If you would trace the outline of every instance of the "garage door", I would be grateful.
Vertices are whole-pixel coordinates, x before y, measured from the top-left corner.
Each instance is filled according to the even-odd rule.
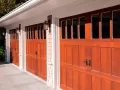
[[[15,64],[15,65],[19,66],[19,54],[18,56],[19,52],[19,43],[17,31],[16,29],[12,29],[14,30],[10,30],[10,59],[11,63]]]
[[[43,30],[43,24],[36,24],[38,25],[34,25],[26,27],[26,66],[28,71],[40,77],[45,80],[46,80],[46,31]]]
[[[60,19],[60,29],[61,33],[60,48],[61,59],[60,64],[61,72],[60,76],[61,82],[60,80],[61,88],[64,90],[120,90],[120,39],[120,12],[119,8],[116,6],[87,13],[70,17]]]

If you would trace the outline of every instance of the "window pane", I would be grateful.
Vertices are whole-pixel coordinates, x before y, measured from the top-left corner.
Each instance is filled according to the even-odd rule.
[[[38,39],[40,39],[40,26],[38,26]]]
[[[80,19],[80,37],[81,39],[85,39],[85,17],[81,18]]]
[[[72,20],[67,20],[67,38],[70,39],[71,39],[71,30]]]
[[[29,26],[29,39],[31,39],[31,28]]]
[[[65,39],[65,33],[66,21],[62,21],[62,39]]]
[[[92,38],[99,38],[99,19],[100,21],[99,15],[93,15],[92,18]]]
[[[41,25],[41,39],[43,39],[43,25]]]
[[[110,22],[112,15],[112,13],[110,12],[106,13],[103,13],[102,16],[102,38],[110,38]]]
[[[78,32],[77,27],[78,23],[78,19],[73,19],[73,38],[76,39],[78,38]]]
[[[35,26],[37,25],[33,26],[33,39],[35,39],[36,35],[37,26]]]
[[[46,30],[44,30],[44,39],[46,39]]]
[[[34,36],[33,31],[34,33],[34,27],[31,27],[31,39],[33,39],[33,34]]]
[[[113,38],[120,38],[120,10],[118,11],[114,11],[113,14]]]

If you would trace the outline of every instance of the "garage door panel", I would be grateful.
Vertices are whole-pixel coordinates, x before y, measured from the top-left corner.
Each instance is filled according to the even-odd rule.
[[[96,76],[92,76],[92,90],[101,90],[101,78]]]
[[[75,70],[73,70],[73,90],[79,90],[79,71]]]
[[[120,69],[118,69],[120,65],[120,48],[112,48],[112,75],[119,76],[120,78]]]
[[[112,90],[120,90],[120,83],[113,82],[112,85]]]
[[[67,68],[66,75],[68,76],[66,78],[67,82],[66,80],[67,86],[68,88],[72,89],[73,87],[73,70],[71,68]]]
[[[100,71],[101,67],[100,66],[101,61],[100,58],[101,60],[100,55],[100,47],[92,47],[92,70]]]
[[[66,74],[67,69],[66,68],[61,66],[61,80],[60,78],[61,82],[61,86],[62,86],[66,87],[66,83],[67,81],[66,77],[68,76],[66,76],[67,72]]]
[[[79,67],[85,67],[84,60],[85,62],[85,47],[81,46],[79,46]]]
[[[101,86],[102,90],[112,90],[112,81],[104,79],[102,79],[101,82],[102,85]]]
[[[90,83],[91,79],[91,75],[83,72],[79,72],[79,90],[91,90],[91,81]]]
[[[73,66],[74,66],[78,67],[79,65],[79,46],[73,46],[72,49],[72,56]]]
[[[66,46],[66,64],[68,64],[72,65],[73,64],[72,57],[72,46]]]
[[[111,48],[101,48],[101,72],[111,74]]]

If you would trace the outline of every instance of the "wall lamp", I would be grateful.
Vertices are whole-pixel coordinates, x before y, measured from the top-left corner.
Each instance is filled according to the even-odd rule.
[[[20,23],[17,29],[16,27],[16,29],[18,34],[21,30],[21,25]]]
[[[48,30],[49,26],[49,22],[47,21],[46,21],[42,24],[44,24],[44,30]]]
[[[52,15],[49,15],[47,19],[48,20],[43,23],[44,25],[43,24],[44,30],[49,30],[49,33],[51,33],[51,29],[52,19]]]

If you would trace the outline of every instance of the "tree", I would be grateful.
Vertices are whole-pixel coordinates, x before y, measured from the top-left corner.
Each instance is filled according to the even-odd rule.
[[[20,5],[26,1],[28,0],[0,0],[0,17],[8,13],[12,10]]]
[[[16,4],[16,1],[14,0],[0,0],[0,17],[8,13],[15,8]]]

